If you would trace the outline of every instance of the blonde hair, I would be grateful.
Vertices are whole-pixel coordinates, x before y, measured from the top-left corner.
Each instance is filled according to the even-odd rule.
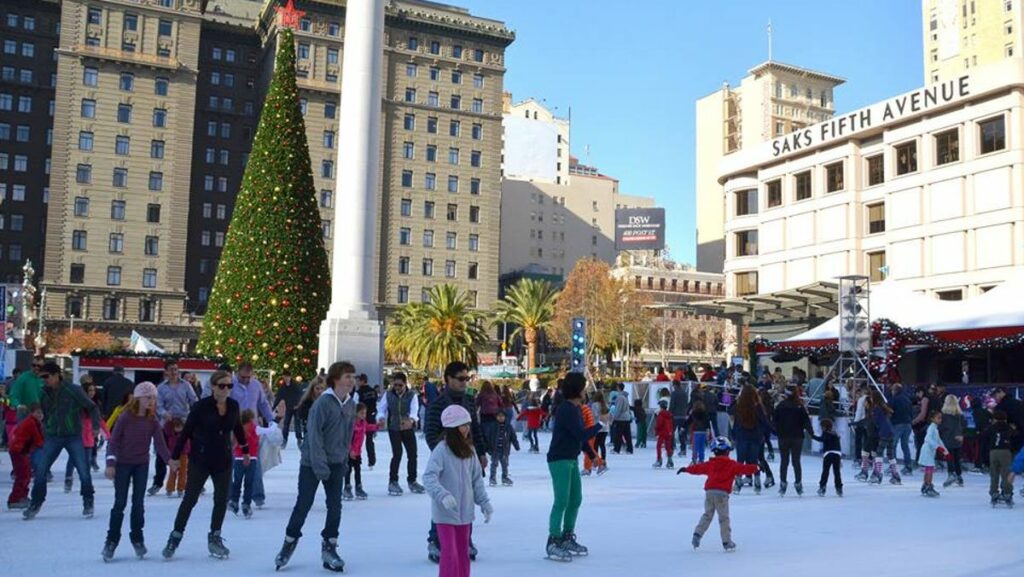
[[[138,411],[140,403],[139,401],[139,397],[132,396],[128,402],[125,411],[133,415],[138,415]],[[146,410],[145,418],[150,419],[156,419],[156,404],[154,403],[151,407]]]
[[[945,398],[941,411],[944,414],[962,416],[962,412],[959,406],[959,402],[956,396],[952,394],[948,394]]]

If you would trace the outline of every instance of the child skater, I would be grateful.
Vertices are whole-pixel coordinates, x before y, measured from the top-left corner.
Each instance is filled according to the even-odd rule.
[[[444,428],[444,436],[431,453],[423,478],[423,484],[431,499],[432,520],[436,525],[441,547],[441,555],[439,563],[439,577],[470,577],[470,559],[469,555],[470,529],[474,519],[474,505],[480,507],[486,523],[490,521],[493,510],[486,491],[480,463],[474,450],[470,435],[472,418],[463,406],[453,404],[444,409],[441,416],[441,423]]]
[[[928,497],[936,497],[940,495],[935,489],[932,482],[936,461],[935,457],[937,451],[944,459],[948,453],[939,433],[939,425],[942,420],[942,413],[936,410],[931,412],[929,416],[929,423],[921,448],[918,463],[924,470],[924,478],[921,490],[922,495]]]
[[[359,402],[356,406],[356,420],[353,426],[353,431],[348,462],[349,467],[346,471],[344,479],[343,500],[351,501],[353,499],[364,500],[369,497],[362,488],[361,479],[361,452],[368,432],[374,432],[378,430],[377,425],[367,421],[367,408],[365,404]],[[351,483],[353,470],[355,475],[355,493],[354,497]]]
[[[29,407],[28,416],[20,423],[16,425],[10,436],[8,451],[12,461],[14,480],[14,484],[8,500],[8,510],[26,510],[29,505],[29,487],[33,472],[32,470],[33,454],[42,449],[44,442],[44,437],[42,423],[44,417],[42,409],[38,403],[32,403]]]
[[[252,505],[254,489],[257,485],[257,478],[262,476],[258,455],[260,440],[257,429],[255,412],[249,409],[241,411],[240,421],[246,436],[247,443],[252,455],[247,465],[244,461],[244,454],[240,445],[234,446],[234,460],[228,508],[237,515],[239,511],[239,497],[242,499],[242,513],[246,519],[250,519],[252,515]]]
[[[591,475],[593,466],[596,465],[598,475],[603,475],[607,470],[606,462],[599,455],[596,449],[596,435],[582,444],[582,449],[584,453],[584,468],[580,475],[587,476]],[[588,429],[596,425],[601,429],[602,428],[586,400],[586,395],[584,395],[584,401],[580,408],[584,423],[584,428]]]
[[[707,433],[710,426],[710,417],[706,409],[704,404],[701,400],[697,400],[691,406],[688,418],[693,440],[692,444],[693,448],[692,455],[691,464],[704,462],[707,437]]]
[[[673,451],[673,436],[674,430],[673,417],[670,411],[668,410],[669,404],[668,400],[663,399],[659,401],[660,409],[655,418],[656,450],[656,461],[653,468],[660,468],[662,465],[662,449],[664,448],[667,452],[667,467],[671,468],[675,466],[672,461]]]
[[[822,432],[821,436],[811,435],[814,440],[823,444],[823,459],[822,470],[818,492],[818,496],[824,496],[826,492],[826,487],[829,477],[829,468],[833,470],[836,495],[842,497],[842,488],[841,467],[842,457],[840,437],[833,430],[833,423],[831,419],[825,418],[820,420]]]
[[[637,436],[635,446],[637,448],[646,448],[647,444],[648,428],[647,415],[641,398],[636,398],[632,408],[634,419],[637,424]]]
[[[728,456],[732,448],[730,441],[725,436],[718,436],[712,444],[711,449],[714,456],[707,462],[681,467],[676,474],[685,472],[694,475],[707,475],[708,479],[705,483],[705,510],[694,531],[692,542],[694,549],[699,547],[703,535],[709,527],[714,515],[718,514],[723,546],[726,552],[735,551],[736,545],[731,539],[731,529],[729,513],[729,500],[736,476],[758,474],[758,465],[738,463]]]
[[[502,478],[501,482],[503,486],[512,486],[513,482],[509,475],[509,457],[512,447],[519,452],[520,446],[513,428],[506,420],[505,412],[499,412],[496,416],[497,425],[494,429],[493,437],[489,444],[491,455],[489,484],[493,487],[497,485],[496,475],[499,464],[502,472]]]
[[[183,498],[188,472],[188,456],[190,444],[186,441],[181,457],[179,460],[179,466],[177,470],[169,472],[166,481],[166,494],[168,498],[173,497],[176,493],[177,498]],[[176,446],[178,438],[181,434],[184,428],[184,420],[178,417],[173,417],[164,424],[163,433],[168,448]]]
[[[531,395],[526,409],[520,413],[518,420],[525,420],[527,424],[526,438],[530,443],[529,453],[539,453],[539,443],[538,432],[541,428],[544,417],[544,412],[538,405],[535,397]]]
[[[990,488],[989,492],[992,506],[1002,503],[1013,507],[1013,486],[1014,472],[1011,468],[1014,461],[1012,450],[1012,442],[1014,433],[1007,421],[1007,415],[1004,411],[996,410],[992,416],[992,423],[982,434],[983,445],[989,449],[990,475]]]
[[[121,536],[124,513],[131,488],[130,540],[137,557],[142,558],[147,554],[143,536],[144,510],[151,444],[155,447],[157,455],[166,462],[170,461],[171,454],[156,415],[157,387],[149,381],[135,385],[131,401],[118,419],[107,445],[105,477],[114,481],[115,499],[111,510],[108,532],[102,554],[104,561],[111,561]]]

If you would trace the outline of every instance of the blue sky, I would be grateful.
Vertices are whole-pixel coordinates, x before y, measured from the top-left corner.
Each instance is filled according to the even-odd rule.
[[[572,152],[585,162],[584,146],[589,145],[589,162],[620,181],[621,192],[654,197],[667,210],[669,246],[676,261],[695,263],[694,134],[695,101],[721,87],[723,80],[737,85],[748,69],[767,59],[766,27],[770,18],[773,26],[773,59],[838,75],[848,81],[834,92],[837,111],[849,111],[923,85],[920,0],[868,0],[815,2],[808,0],[636,0],[628,3],[609,0],[449,0],[476,15],[503,20],[518,36],[507,52],[506,86],[516,101],[531,97],[545,100],[562,117],[572,108]]]

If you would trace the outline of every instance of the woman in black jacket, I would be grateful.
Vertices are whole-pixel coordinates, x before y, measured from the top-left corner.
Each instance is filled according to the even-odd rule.
[[[230,397],[233,382],[231,374],[226,371],[215,371],[209,380],[212,396],[202,399],[193,406],[171,455],[172,459],[169,464],[172,471],[177,469],[185,444],[190,441],[189,464],[185,494],[175,518],[174,527],[163,553],[164,559],[170,559],[179,545],[191,513],[198,500],[205,482],[212,477],[214,488],[214,500],[208,542],[210,556],[222,559],[228,557],[229,551],[224,545],[220,534],[227,508],[228,490],[232,469],[232,448],[231,437],[233,433],[242,451],[244,465],[249,467],[250,457],[245,433],[240,421],[240,412],[238,403]]]
[[[779,439],[779,447],[781,456],[779,496],[785,495],[787,488],[788,467],[792,461],[795,478],[795,488],[798,495],[803,495],[802,478],[801,456],[805,430],[813,433],[809,416],[801,398],[799,386],[788,386],[786,390],[786,398],[775,407],[773,422]]]

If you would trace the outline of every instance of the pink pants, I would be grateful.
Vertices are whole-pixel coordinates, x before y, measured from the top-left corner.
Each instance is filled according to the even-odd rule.
[[[436,524],[438,536],[440,542],[441,554],[439,565],[439,577],[469,577],[470,571],[469,545],[471,525]]]

